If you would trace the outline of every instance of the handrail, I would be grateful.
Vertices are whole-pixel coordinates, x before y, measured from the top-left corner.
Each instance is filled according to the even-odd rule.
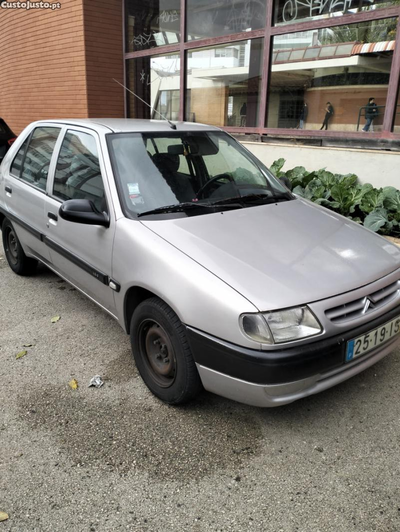
[[[367,106],[361,106],[359,110],[357,125],[357,131],[359,131],[360,121],[361,117],[364,116],[365,118],[365,109],[366,111]],[[379,111],[381,109],[385,109],[386,106],[384,105],[377,105],[376,108],[378,111],[376,117],[380,116],[380,115],[384,114]],[[364,113],[361,112],[363,112],[364,110]]]

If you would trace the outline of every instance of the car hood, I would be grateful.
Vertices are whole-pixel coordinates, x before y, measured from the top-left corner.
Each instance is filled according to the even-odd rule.
[[[227,283],[249,300],[261,311],[298,305],[323,299],[361,287],[386,275],[400,267],[400,251],[395,245],[360,226],[328,210],[301,199],[204,215],[155,220],[141,220],[144,225]]]

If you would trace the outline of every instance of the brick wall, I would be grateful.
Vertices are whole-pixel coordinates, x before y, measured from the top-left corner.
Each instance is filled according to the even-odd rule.
[[[60,0],[61,8],[56,10],[38,9],[33,10],[13,9],[0,9],[0,114],[17,134],[28,124],[34,120],[55,118],[124,117],[124,91],[111,78],[123,81],[122,0]]]
[[[119,118],[124,117],[124,89],[111,80],[114,78],[123,83],[123,61],[122,0],[84,0],[85,39],[87,87],[88,95],[88,117],[102,117]]]
[[[369,97],[374,97],[376,105],[385,105],[387,96],[387,86],[378,85],[374,86],[360,86],[328,87],[321,89],[312,89],[306,92],[304,98],[308,102],[309,111],[307,121],[308,128],[313,129],[318,129],[321,127],[325,114],[326,101],[330,101],[334,108],[334,114],[329,123],[329,130],[346,131],[356,131],[359,112],[368,102]],[[374,128],[380,131],[383,120],[383,110],[381,113],[374,121]],[[365,123],[365,118],[361,117],[360,124],[362,129]]]
[[[28,124],[34,120],[51,118],[72,117],[78,118],[87,116],[88,111],[86,83],[83,14],[82,0],[61,0],[61,8],[53,11],[46,9],[29,10],[19,9],[0,9],[0,114],[17,134]]]

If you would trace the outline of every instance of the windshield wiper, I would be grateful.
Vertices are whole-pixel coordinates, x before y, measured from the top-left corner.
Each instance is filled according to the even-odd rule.
[[[289,195],[285,193],[277,193],[273,195],[265,194],[249,194],[237,197],[231,197],[218,200],[212,203],[212,205],[222,205],[236,203],[240,203],[244,204],[249,203],[274,203],[291,199]]]
[[[167,213],[180,212],[184,212],[188,210],[199,208],[210,208],[212,205],[208,204],[193,202],[182,202],[184,203],[175,204],[171,205],[163,206],[137,214],[138,217],[154,214]]]
[[[156,214],[181,212],[185,212],[189,210],[206,209],[211,210],[215,210],[216,207],[241,208],[247,203],[274,203],[291,199],[289,195],[285,193],[279,193],[272,196],[268,194],[248,194],[243,196],[224,198],[210,203],[190,202],[184,202],[160,207],[137,214],[138,217]]]

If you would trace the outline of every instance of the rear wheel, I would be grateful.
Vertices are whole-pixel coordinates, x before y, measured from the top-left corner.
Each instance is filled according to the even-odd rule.
[[[137,367],[144,381],[152,393],[167,403],[176,405],[185,403],[195,397],[202,388],[200,379],[186,336],[185,329],[178,317],[168,305],[158,298],[151,298],[141,303],[133,313],[131,324],[131,339],[132,349]]]
[[[3,222],[2,227],[2,235],[3,245],[7,261],[11,269],[18,275],[30,275],[35,272],[37,265],[37,261],[26,256],[19,241],[13,226],[11,222],[6,218]]]

